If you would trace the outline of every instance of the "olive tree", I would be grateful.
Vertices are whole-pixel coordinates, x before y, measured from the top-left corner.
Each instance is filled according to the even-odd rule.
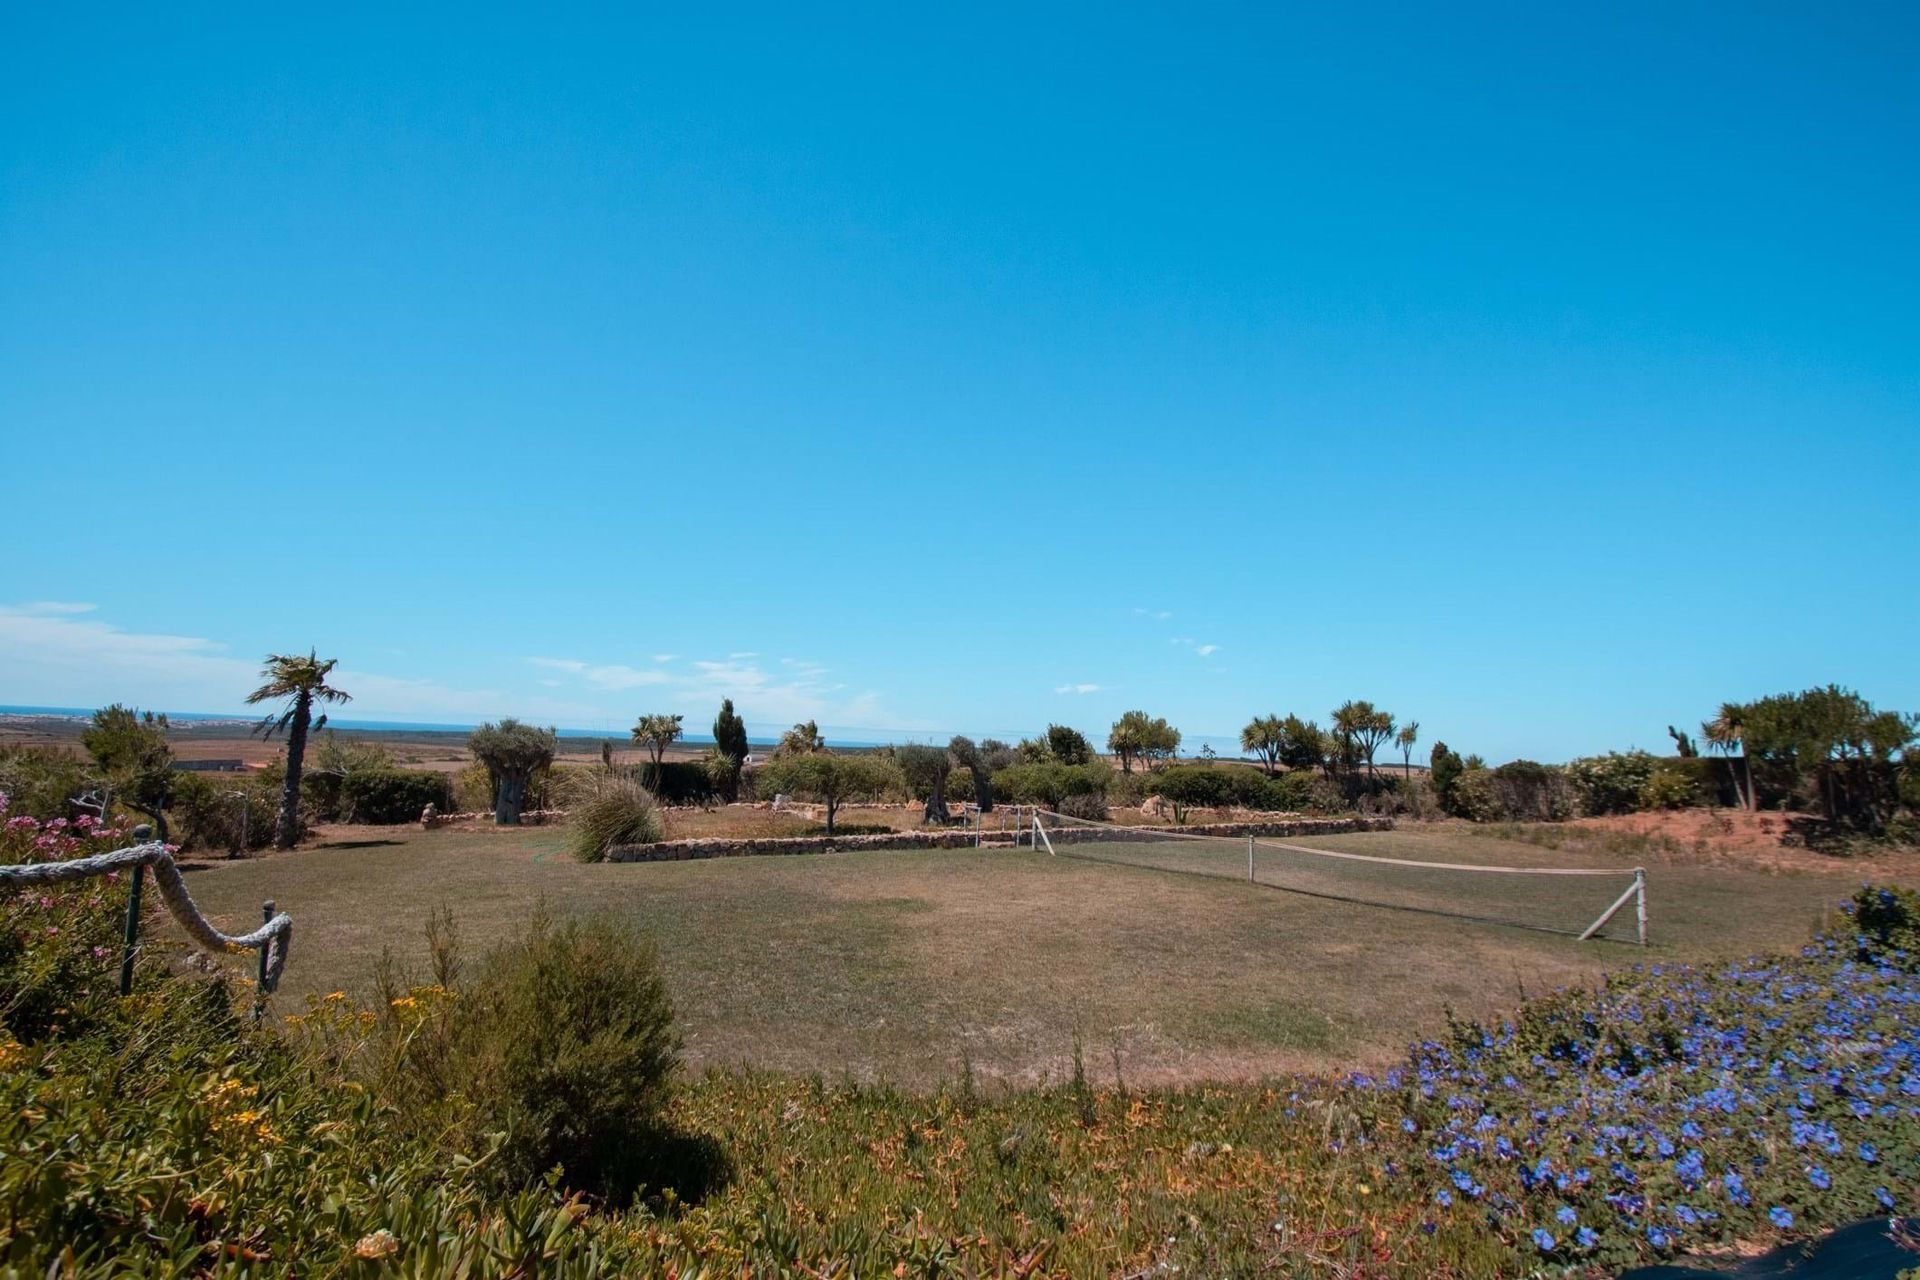
[[[826,817],[826,834],[832,836],[839,806],[848,801],[878,798],[901,784],[901,775],[891,762],[875,755],[842,755],[823,752],[805,752],[781,756],[769,761],[758,773],[761,790],[798,796],[823,805]]]
[[[894,759],[912,796],[925,802],[924,821],[931,824],[945,824],[951,821],[945,797],[946,782],[954,763],[946,749],[927,745],[909,744],[895,748]]]
[[[490,722],[473,731],[469,740],[470,751],[487,769],[493,794],[495,823],[499,825],[518,825],[531,781],[536,773],[552,764],[557,746],[557,733],[552,727],[541,729],[508,716],[497,723]]]
[[[993,776],[1014,762],[1016,752],[1006,744],[994,739],[986,739],[977,745],[965,735],[956,735],[950,740],[948,751],[959,766],[968,769],[974,781],[974,800],[981,813],[991,812],[994,804]]]

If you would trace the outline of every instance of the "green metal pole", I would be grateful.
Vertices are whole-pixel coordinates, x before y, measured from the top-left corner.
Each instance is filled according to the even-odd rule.
[[[124,997],[131,993],[140,918],[143,883],[146,867],[137,864],[133,869],[130,883],[124,930],[123,956],[120,977],[120,994]],[[151,828],[143,824],[133,829],[135,839],[144,842],[151,835]]]
[[[259,949],[254,1017],[256,1021],[264,1016],[267,994],[266,985],[268,977],[269,957],[269,948],[273,943],[269,940],[264,942]],[[263,923],[271,922],[275,914],[276,905],[273,900],[263,901],[262,912]]]

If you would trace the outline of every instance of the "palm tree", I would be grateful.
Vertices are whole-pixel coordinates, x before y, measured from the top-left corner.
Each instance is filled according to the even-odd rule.
[[[283,794],[276,827],[275,847],[290,850],[298,838],[301,770],[309,731],[323,727],[328,719],[324,713],[315,722],[311,716],[314,702],[328,704],[348,702],[351,696],[324,683],[338,659],[319,660],[312,650],[307,656],[269,654],[261,673],[266,682],[245,699],[249,705],[285,700],[278,715],[267,715],[255,729],[266,738],[284,730],[287,734],[287,754]]]
[[[1411,751],[1418,740],[1419,723],[1410,719],[1405,725],[1401,727],[1395,737],[1395,743],[1403,752],[1403,777],[1410,780],[1410,761]]]
[[[1752,811],[1757,809],[1750,764],[1744,748],[1746,708],[1740,704],[1723,703],[1714,719],[1702,724],[1702,734],[1711,748],[1728,756],[1736,793],[1745,809]],[[1738,752],[1741,767],[1737,770],[1732,769],[1732,757]]]

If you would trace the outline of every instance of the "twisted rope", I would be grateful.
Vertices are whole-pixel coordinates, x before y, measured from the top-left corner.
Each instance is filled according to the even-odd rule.
[[[292,918],[282,911],[253,932],[240,935],[225,935],[200,913],[173,858],[161,842],[152,842],[71,861],[0,865],[0,886],[27,886],[66,883],[141,866],[151,867],[163,900],[170,914],[205,951],[228,954],[265,949],[268,961],[262,988],[269,993],[277,987],[291,942]]]

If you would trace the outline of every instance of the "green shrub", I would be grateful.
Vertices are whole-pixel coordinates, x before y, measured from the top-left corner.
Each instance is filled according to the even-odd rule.
[[[1630,813],[1641,806],[1641,794],[1659,761],[1649,752],[1636,750],[1624,753],[1615,752],[1573,760],[1565,768],[1567,778],[1574,791],[1580,813],[1593,816]]]
[[[1899,887],[1866,885],[1857,891],[1851,900],[1850,909],[1860,940],[1860,951],[1862,960],[1886,960],[1909,970],[1920,968],[1920,891]]]
[[[487,955],[474,982],[461,986],[448,1023],[445,1081],[470,1110],[464,1130],[470,1151],[484,1151],[488,1134],[505,1134],[497,1159],[508,1184],[532,1186],[557,1165],[571,1188],[618,1196],[627,1194],[659,1130],[659,1113],[678,1063],[679,1042],[654,946],[631,920],[613,914],[556,922],[537,910],[526,929]]]
[[[1009,766],[994,775],[994,786],[999,795],[1014,803],[1039,805],[1056,810],[1070,796],[1104,795],[1114,771],[1102,761],[1071,766],[1051,759]]]
[[[621,845],[652,844],[664,837],[664,819],[654,797],[629,771],[592,769],[570,780],[566,794],[569,850],[581,862],[603,862],[611,848]]]
[[[1574,796],[1562,769],[1528,760],[1515,760],[1495,768],[1492,773],[1502,815],[1517,821],[1561,821],[1574,815]]]
[[[673,805],[711,805],[725,800],[724,781],[715,774],[704,760],[665,760],[656,768],[651,764],[644,766],[643,777],[660,803]]]
[[[1453,777],[1449,792],[1450,811],[1456,816],[1478,823],[1501,821],[1509,817],[1502,800],[1500,790],[1491,770],[1483,768],[1466,768]]]
[[[384,769],[349,773],[341,782],[338,821],[378,825],[399,825],[418,821],[425,807],[431,803],[439,812],[451,812],[453,801],[451,780],[447,774],[415,770]]]
[[[1700,792],[1698,780],[1692,771],[1662,763],[1651,772],[1641,787],[1638,798],[1639,807],[1644,810],[1675,810],[1692,806],[1698,802]]]
[[[199,852],[245,853],[263,848],[272,842],[282,777],[279,767],[247,774],[219,774],[181,773],[175,783],[172,810],[172,835],[183,849]]]
[[[0,747],[0,794],[8,797],[7,813],[14,816],[29,816],[42,820],[69,819],[78,815],[71,802],[89,789],[92,771],[84,758],[65,751],[38,747]]]
[[[1063,815],[1087,820],[1104,821],[1110,817],[1110,809],[1105,795],[1100,793],[1066,795],[1061,801],[1058,810]]]

